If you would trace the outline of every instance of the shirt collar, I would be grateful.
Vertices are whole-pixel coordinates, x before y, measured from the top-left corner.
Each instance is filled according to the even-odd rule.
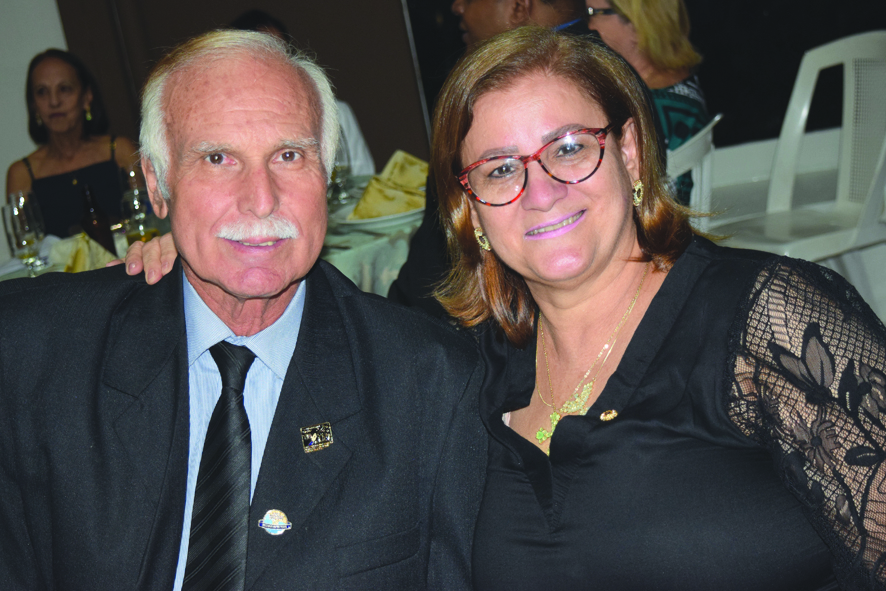
[[[584,19],[579,18],[562,24],[557,26],[553,27],[553,30],[558,31],[562,31],[578,23]]]
[[[296,344],[304,309],[306,281],[302,281],[282,316],[270,326],[254,335],[246,337],[237,336],[212,311],[200,297],[183,272],[184,282],[184,306],[188,347],[188,362],[189,368],[211,346],[223,340],[248,348],[281,379],[285,379]]]

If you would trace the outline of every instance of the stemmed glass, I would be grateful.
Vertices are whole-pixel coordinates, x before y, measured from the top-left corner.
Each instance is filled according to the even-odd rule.
[[[333,169],[327,195],[330,207],[335,206],[339,207],[347,203],[349,199],[349,195],[346,186],[350,177],[350,165],[348,149],[346,139],[344,134],[344,130],[341,130]]]
[[[28,192],[19,192],[9,195],[9,203],[2,207],[3,223],[13,254],[21,260],[26,267],[30,277],[36,277],[36,271],[46,266],[39,256],[41,244],[45,234],[40,214],[30,199]]]

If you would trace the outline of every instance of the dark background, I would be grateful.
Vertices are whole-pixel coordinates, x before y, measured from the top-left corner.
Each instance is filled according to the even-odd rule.
[[[172,0],[57,0],[68,48],[83,59],[97,77],[110,113],[113,132],[137,139],[139,92],[153,64],[172,47],[197,34],[226,25],[248,9],[259,8],[278,18],[286,25],[298,46],[315,54],[319,63],[326,68],[339,98],[348,102],[354,110],[379,170],[396,149],[404,149],[424,159],[428,159],[428,143],[421,95],[411,51],[402,0],[316,0],[310,1]]]
[[[704,59],[698,71],[711,114],[723,113],[724,117],[715,129],[715,143],[720,147],[777,137],[803,53],[807,50],[851,34],[886,28],[886,2],[882,0],[850,0],[841,2],[814,0],[686,0],[692,25],[690,39]],[[415,43],[421,67],[426,96],[434,97],[441,86],[448,70],[465,49],[457,27],[458,21],[450,11],[451,2],[444,0],[407,0],[415,34]],[[841,73],[836,69],[822,73],[814,98],[808,126],[809,130],[840,126]]]
[[[398,147],[425,159],[429,158],[426,115],[450,67],[464,51],[456,19],[450,12],[451,0],[404,0],[409,12],[407,19],[403,0],[328,0],[305,2],[218,0],[210,3],[185,0],[57,0],[69,49],[81,57],[97,76],[111,116],[112,131],[137,139],[139,91],[152,65],[173,45],[204,31],[224,25],[249,8],[261,8],[285,22],[298,46],[314,51],[320,64],[327,68],[340,98],[352,104],[379,169]],[[882,0],[853,0],[841,2],[812,0],[686,0],[692,22],[691,40],[705,57],[699,72],[711,112],[726,115],[715,130],[715,142],[720,147],[777,137],[803,51],[851,34],[886,27],[886,2]],[[826,72],[821,79],[810,117],[809,129],[840,126],[841,82],[839,72]],[[418,58],[421,81],[413,58],[413,47]]]

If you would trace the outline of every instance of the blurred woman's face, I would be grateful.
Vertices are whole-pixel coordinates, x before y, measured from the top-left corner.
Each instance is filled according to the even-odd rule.
[[[35,109],[43,123],[50,132],[61,133],[74,129],[82,124],[84,112],[92,101],[91,91],[83,88],[73,67],[60,59],[49,57],[39,63],[34,69],[32,79],[32,93]]]
[[[531,289],[543,285],[569,288],[600,275],[611,260],[629,258],[636,244],[636,232],[632,215],[632,182],[640,176],[633,122],[629,120],[620,143],[611,132],[606,138],[602,162],[594,175],[578,184],[564,184],[553,179],[534,161],[527,166],[528,180],[523,194],[513,203],[497,208],[471,201],[473,223],[486,234],[496,255],[524,278]],[[473,123],[461,147],[462,162],[467,165],[491,156],[532,154],[561,133],[583,128],[606,128],[610,123],[600,108],[590,100],[570,81],[541,73],[533,73],[519,80],[508,88],[483,95],[476,102],[473,113]]]
[[[629,61],[632,54],[638,44],[636,31],[631,23],[618,14],[597,14],[590,17],[588,23],[588,29],[597,31],[605,44]],[[611,4],[606,0],[584,0],[587,8],[604,9],[612,9]]]

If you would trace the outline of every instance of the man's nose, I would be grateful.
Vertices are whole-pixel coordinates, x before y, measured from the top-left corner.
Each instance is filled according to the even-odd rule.
[[[246,176],[243,191],[244,196],[241,202],[241,212],[250,213],[259,218],[266,218],[277,210],[279,203],[276,186],[270,171],[266,165],[255,165]]]
[[[455,15],[460,16],[464,13],[464,5],[463,0],[454,0],[451,6],[451,10]]]

